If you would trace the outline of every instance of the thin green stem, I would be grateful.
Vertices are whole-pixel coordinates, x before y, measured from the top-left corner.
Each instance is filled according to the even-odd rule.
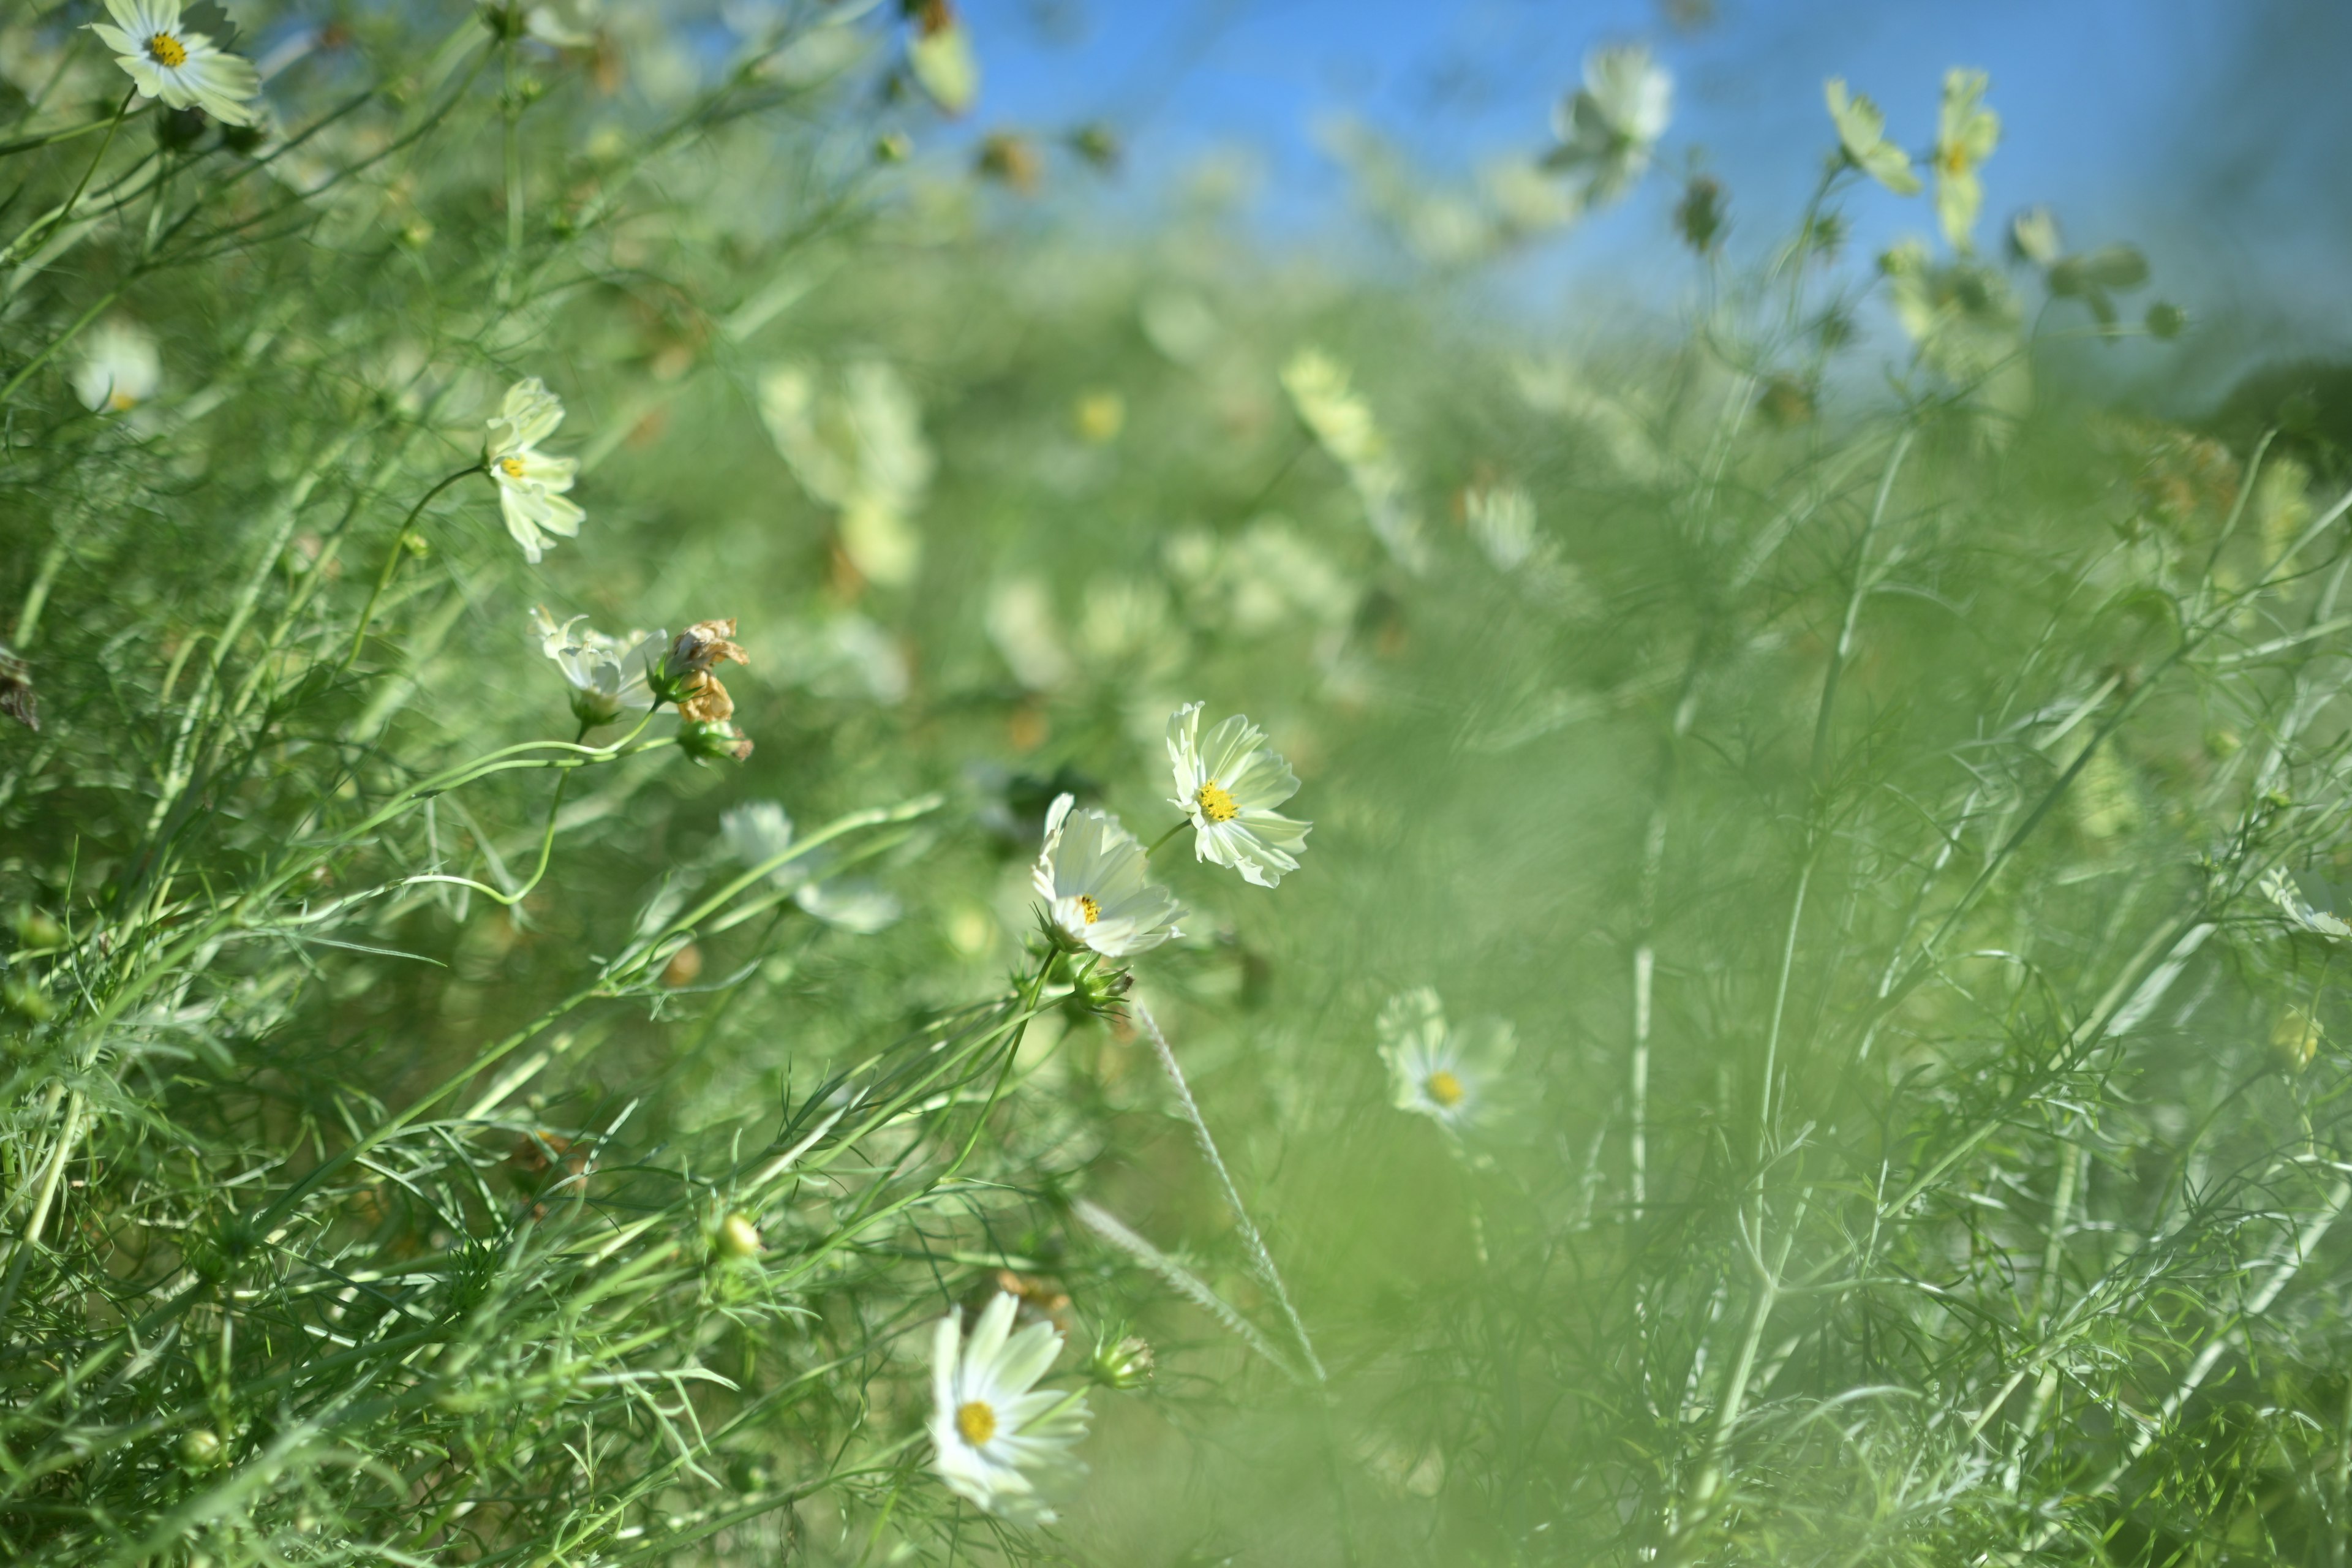
[[[357,659],[364,643],[376,605],[392,581],[400,560],[406,552],[406,541],[410,529],[423,510],[439,493],[467,476],[486,471],[483,464],[478,462],[447,475],[432,487],[415,503],[394,537],[383,563],[360,615],[350,647],[336,673],[347,672]]]

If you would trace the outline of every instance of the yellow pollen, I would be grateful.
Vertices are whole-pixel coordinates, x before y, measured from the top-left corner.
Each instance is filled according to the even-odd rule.
[[[1232,820],[1238,815],[1238,808],[1230,794],[1215,782],[1205,782],[1200,787],[1196,795],[1196,801],[1203,816],[1213,823],[1221,823]]]
[[[498,466],[509,478],[520,479],[523,477],[525,465],[520,458],[509,456],[499,459]]]
[[[1955,144],[1946,149],[1942,161],[1944,172],[1948,176],[1956,178],[1967,174],[1970,167],[1970,160],[1967,150],[1960,145]]]
[[[1101,909],[1098,900],[1090,895],[1080,895],[1077,900],[1085,923],[1091,925],[1100,920]]]
[[[126,392],[119,390],[110,393],[108,401],[109,408],[115,412],[125,412],[136,406],[138,399]]]
[[[1465,1097],[1465,1089],[1458,1077],[1451,1071],[1441,1069],[1431,1074],[1424,1081],[1424,1089],[1429,1097],[1442,1108],[1450,1110],[1458,1105]]]
[[[155,62],[166,68],[174,68],[184,66],[187,59],[187,50],[181,41],[169,34],[158,31],[147,40],[148,52]]]
[[[955,1418],[957,1428],[968,1444],[977,1447],[986,1444],[997,1431],[997,1421],[992,1407],[984,1402],[971,1401],[959,1407]]]

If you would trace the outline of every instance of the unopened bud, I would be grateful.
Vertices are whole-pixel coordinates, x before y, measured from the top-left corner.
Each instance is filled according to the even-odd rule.
[[[195,1427],[182,1435],[177,1447],[178,1455],[183,1465],[191,1469],[209,1469],[220,1463],[224,1453],[224,1445],[219,1436],[209,1427]]]
[[[759,1232],[748,1217],[740,1213],[730,1213],[723,1219],[715,1235],[715,1245],[721,1255],[733,1259],[749,1259],[758,1257],[762,1249]]]
[[[753,742],[729,721],[704,723],[688,722],[681,725],[677,737],[678,744],[698,763],[724,759],[740,763],[747,759],[753,750]]]
[[[1148,1386],[1153,1380],[1156,1368],[1154,1353],[1149,1342],[1139,1336],[1128,1335],[1098,1342],[1089,1361],[1089,1373],[1098,1384],[1120,1391],[1134,1391]]]

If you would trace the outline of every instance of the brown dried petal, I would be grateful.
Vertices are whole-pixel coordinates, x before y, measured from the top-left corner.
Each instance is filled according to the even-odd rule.
[[[717,723],[730,718],[735,709],[730,695],[719,679],[706,670],[688,676],[677,705],[680,715],[686,720],[699,723]]]
[[[675,678],[708,670],[714,664],[729,661],[748,665],[749,661],[742,648],[732,640],[738,622],[731,617],[702,621],[690,626],[675,639],[669,658],[670,670]]]

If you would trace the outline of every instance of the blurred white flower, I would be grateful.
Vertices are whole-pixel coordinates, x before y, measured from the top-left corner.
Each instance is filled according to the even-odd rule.
[[[1921,360],[1973,396],[1982,410],[2009,420],[2021,417],[2032,405],[2032,368],[2023,348],[2022,312],[2013,289],[1998,271],[1967,258],[1939,264],[1931,258],[1925,243],[1914,237],[1898,243],[1879,258],[1892,308],[1906,333],[1918,345]]]
[[[181,0],[107,0],[107,9],[116,24],[92,23],[88,26],[116,56],[142,95],[159,100],[173,110],[199,109],[224,124],[245,125],[256,118],[252,101],[259,92],[259,74],[249,61],[217,48],[207,36],[183,29]]]
[[[828,852],[822,848],[773,868],[765,878],[778,889],[793,890],[793,900],[804,912],[828,925],[857,935],[873,934],[895,923],[904,913],[899,899],[876,884],[863,879],[824,879]],[[786,855],[793,847],[795,826],[782,804],[771,800],[750,802],[721,814],[719,829],[730,851],[748,868],[761,866]]]
[[[982,1311],[968,1343],[962,1339],[961,1313],[952,1310],[934,1330],[933,1361],[935,1466],[950,1491],[1019,1526],[1053,1523],[1057,1517],[1044,1495],[1045,1487],[1081,1468],[1070,1453],[1086,1434],[1090,1415],[1082,1393],[1067,1394],[1034,1387],[1057,1357],[1064,1342],[1050,1323],[1040,1321],[1013,1334],[1017,1298],[999,1292]]]
[[[1146,853],[1139,840],[1108,814],[1090,808],[1074,812],[1074,796],[1063,793],[1053,803],[1046,816],[1043,847],[1033,871],[1033,886],[1048,903],[1049,915],[1070,939],[1110,958],[1122,958],[1150,950],[1175,936],[1179,907],[1171,891],[1147,879]]]
[[[912,522],[935,470],[936,458],[921,430],[919,404],[903,380],[886,362],[869,358],[852,363],[830,385],[812,368],[790,363],[771,368],[760,382],[759,408],[776,447],[810,498],[835,510],[843,552],[866,578],[889,587],[911,581],[921,556],[921,538]]]
[[[578,616],[559,625],[543,606],[534,606],[532,613],[545,655],[556,663],[570,687],[572,710],[583,724],[609,723],[625,709],[646,710],[655,703],[648,675],[661,666],[669,641],[666,631],[634,631],[618,637],[583,627],[587,616]]]
[[[1935,161],[1937,178],[1936,199],[1939,221],[1947,241],[1957,250],[1971,249],[1971,230],[1982,205],[1982,190],[1975,169],[1995,150],[2000,135],[1999,115],[1980,105],[1990,79],[1985,72],[1953,67],[1945,77]]]
[[[1068,682],[1076,669],[1057,634],[1050,592],[1043,580],[1032,574],[1000,581],[991,591],[983,618],[987,635],[1016,679],[1030,690],[1051,691]]]
[[[1326,451],[1342,467],[1363,504],[1370,528],[1398,563],[1417,574],[1427,563],[1418,521],[1407,503],[1405,477],[1367,402],[1351,389],[1349,369],[1318,350],[1307,347],[1294,354],[1281,371],[1281,381],[1298,416]]]
[[[748,868],[757,867],[785,855],[793,846],[794,824],[781,804],[773,801],[754,801],[730,809],[720,816],[720,831],[730,852]],[[789,863],[767,873],[769,879],[781,887],[794,886],[802,879],[803,872]]]
[[[1553,128],[1560,144],[1547,160],[1553,168],[1582,174],[1586,181],[1586,199],[1594,205],[1613,199],[1643,175],[1672,116],[1672,78],[1642,46],[1628,46],[1596,50],[1586,56],[1583,87],[1556,106]]]
[[[1448,1026],[1438,994],[1424,986],[1398,994],[1382,1006],[1375,1024],[1380,1053],[1391,1069],[1395,1106],[1431,1117],[1452,1132],[1462,1133],[1493,1122],[1506,1107],[1499,1091],[1516,1048],[1515,1032],[1507,1021],[1481,1017],[1459,1026]]]
[[[1869,97],[1858,94],[1849,96],[1843,79],[1831,78],[1825,82],[1825,99],[1847,161],[1890,191],[1902,195],[1916,195],[1922,184],[1912,169],[1909,155],[1885,138],[1885,116]]]
[[[1265,732],[1239,714],[1227,717],[1202,741],[1198,732],[1202,703],[1193,702],[1178,709],[1169,721],[1167,742],[1177,793],[1171,802],[1186,814],[1195,830],[1196,858],[1238,870],[1246,881],[1271,889],[1298,865],[1297,854],[1312,825],[1282,816],[1272,809],[1290,798],[1299,787],[1296,775],[1278,754],[1264,746]]]
[[[93,411],[125,413],[152,398],[161,387],[161,363],[156,342],[145,330],[121,319],[110,319],[94,329],[71,380],[77,397]]]
[[[2054,216],[2046,205],[2037,205],[2020,212],[2012,221],[2011,235],[2012,252],[2019,258],[2039,267],[2048,268],[2059,260],[2063,252],[2062,236]]]
[[[563,406],[537,376],[516,383],[506,394],[500,414],[488,421],[483,464],[498,488],[506,526],[530,562],[536,563],[555,542],[550,535],[575,537],[585,514],[563,494],[574,485],[578,460],[539,453],[537,445],[551,434],[565,416]]]
[[[1468,491],[1465,498],[1465,522],[1475,542],[1498,571],[1510,574],[1527,563],[1539,546],[1535,503],[1527,491],[1514,485],[1482,485]]]
[[[2303,931],[2334,939],[2342,939],[2352,935],[2352,925],[2333,913],[2319,910],[2303,900],[2294,882],[2283,868],[2273,868],[2260,881],[2258,890],[2276,904],[2291,924]]]

